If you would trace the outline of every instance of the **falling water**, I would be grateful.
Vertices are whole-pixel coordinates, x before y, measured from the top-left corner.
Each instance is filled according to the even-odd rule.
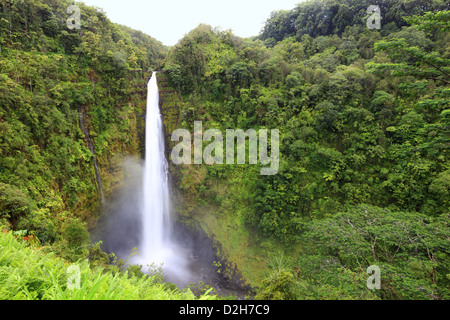
[[[169,194],[168,175],[168,164],[165,155],[165,148],[162,117],[159,106],[159,93],[157,81],[156,72],[154,72],[148,84],[147,107],[145,142],[145,159],[143,177],[143,197],[141,206],[142,222],[142,235],[141,244],[138,250],[138,262],[144,266],[144,271],[148,265],[156,264],[156,266],[163,265],[164,273],[176,281],[189,277],[188,264],[185,254],[181,248],[172,241],[172,228],[171,223]]]
[[[143,192],[142,213],[143,233],[141,249],[142,256],[147,260],[157,263],[162,263],[170,252],[170,211],[169,204],[168,167],[164,150],[163,128],[162,119],[159,107],[159,94],[156,75],[154,72],[148,84],[147,110],[146,121],[145,150],[145,158],[143,184]]]
[[[133,169],[131,176],[132,181],[128,182],[130,188],[119,201],[121,203],[112,205],[116,210],[109,218],[109,222],[105,223],[107,232],[111,236],[106,238],[109,252],[117,252],[130,263],[141,265],[143,272],[151,272],[150,268],[162,266],[164,278],[180,287],[185,287],[191,283],[205,281],[211,286],[216,281],[218,276],[213,267],[215,256],[211,241],[206,235],[198,231],[192,233],[172,222],[170,201],[168,164],[165,155],[165,149],[163,123],[159,105],[159,93],[156,74],[154,72],[148,84],[145,142],[145,159],[142,171]],[[136,245],[138,254],[128,258],[130,250]],[[136,231],[141,226],[141,232]],[[142,178],[142,185],[138,176]],[[135,190],[142,188],[142,192]]]

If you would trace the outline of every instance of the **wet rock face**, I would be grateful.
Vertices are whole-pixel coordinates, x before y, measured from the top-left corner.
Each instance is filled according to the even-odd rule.
[[[97,156],[95,152],[95,148],[89,133],[89,131],[85,124],[85,119],[87,118],[87,114],[86,109],[82,106],[81,105],[78,109],[79,115],[79,124],[80,128],[84,134],[86,140],[88,144],[89,149],[93,155],[95,172],[96,173],[96,177],[99,193],[99,195],[101,199],[101,204],[104,205],[105,200],[103,192],[102,182],[100,174],[99,169],[97,158]]]
[[[227,258],[222,252],[220,243],[208,236],[196,221],[190,221],[185,224],[179,222],[175,224],[174,234],[176,234],[176,240],[188,247],[191,253],[192,262],[191,266],[191,270],[195,271],[192,283],[199,282],[215,288],[217,294],[226,296],[231,295],[238,297],[238,299],[244,299],[244,297],[252,294],[253,290],[245,281],[235,264],[227,260]]]

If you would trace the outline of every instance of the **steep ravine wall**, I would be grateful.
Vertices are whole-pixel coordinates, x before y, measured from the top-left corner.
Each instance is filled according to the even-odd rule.
[[[169,160],[169,165],[171,184],[171,199],[174,209],[175,220],[192,234],[192,238],[198,238],[203,239],[202,242],[213,247],[215,257],[214,266],[215,272],[217,273],[220,286],[240,293],[243,296],[249,294],[251,295],[254,290],[244,278],[237,265],[231,261],[227,252],[226,245],[217,240],[216,236],[208,224],[202,220],[203,215],[213,214],[206,208],[201,208],[202,214],[200,214],[193,208],[198,208],[196,201],[186,192],[180,189],[180,185],[182,184],[180,171],[182,168],[173,164],[170,160],[170,153],[172,149],[177,142],[171,142],[171,136],[173,131],[181,127],[181,110],[185,104],[181,95],[171,88],[167,73],[162,72],[158,74],[158,82],[160,97],[160,105],[165,129],[166,143],[166,155]]]
[[[115,107],[117,112],[120,112],[121,121],[128,123],[127,134],[127,140],[125,141],[112,137],[108,142],[102,153],[97,153],[98,134],[93,132],[91,124],[90,109],[89,105],[80,107],[81,114],[83,117],[80,123],[80,128],[85,135],[85,144],[91,151],[94,154],[95,160],[93,164],[100,193],[97,203],[91,205],[93,213],[88,217],[88,223],[89,229],[93,230],[97,227],[99,220],[108,214],[108,203],[114,202],[119,196],[124,187],[125,163],[128,158],[133,158],[137,162],[144,157],[145,133],[145,118],[147,95],[147,84],[150,72],[141,72],[135,75],[139,83],[119,107]],[[98,211],[93,209],[98,207]],[[94,214],[95,210],[99,214]],[[100,195],[103,194],[104,200]]]
[[[94,167],[95,171],[98,189],[98,191],[100,199],[100,206],[103,206],[105,200],[104,197],[103,189],[102,185],[102,181],[99,170],[96,152],[86,124],[87,113],[86,112],[85,106],[80,106],[78,110],[79,114],[79,126],[82,131],[83,132],[85,137],[85,141],[87,142],[89,150],[90,150],[93,156]]]

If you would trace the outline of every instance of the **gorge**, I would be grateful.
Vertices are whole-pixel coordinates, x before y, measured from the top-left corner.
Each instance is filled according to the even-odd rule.
[[[67,27],[71,0],[1,0],[0,9],[0,297],[6,299],[111,298],[157,299],[168,298],[218,298],[208,289],[252,288],[255,298],[287,300],[300,299],[441,300],[450,298],[449,219],[450,197],[449,136],[450,114],[449,67],[450,3],[438,0],[305,0],[292,9],[272,12],[258,35],[244,39],[229,31],[202,23],[188,32],[171,48],[143,32],[112,22],[104,10],[79,3],[78,28]],[[73,291],[66,285],[68,265],[79,266],[83,291]],[[381,272],[380,289],[367,286],[368,269],[376,266]],[[256,136],[274,129],[271,143]],[[134,17],[136,7],[130,4],[119,8]],[[224,146],[225,135],[232,127],[231,140],[239,142]],[[369,23],[374,4],[380,24]],[[162,264],[163,282],[158,267]]]

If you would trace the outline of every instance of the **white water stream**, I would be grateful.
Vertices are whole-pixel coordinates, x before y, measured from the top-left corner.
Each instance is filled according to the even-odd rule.
[[[159,105],[159,94],[156,71],[154,72],[148,84],[145,147],[145,159],[143,177],[143,197],[141,206],[142,226],[142,237],[136,262],[144,266],[145,272],[148,265],[154,264],[158,266],[163,265],[164,273],[175,282],[185,282],[190,276],[187,254],[172,241],[172,233],[170,201],[168,178],[168,164],[165,155],[165,151],[163,123]]]
[[[148,84],[147,110],[146,121],[145,150],[145,158],[143,184],[143,195],[142,212],[143,234],[141,249],[143,256],[157,263],[164,262],[166,255],[170,253],[170,233],[171,229],[169,199],[168,176],[168,167],[165,156],[164,148],[163,129],[162,118],[159,107],[159,94],[157,82],[156,73],[153,73],[152,77]]]

